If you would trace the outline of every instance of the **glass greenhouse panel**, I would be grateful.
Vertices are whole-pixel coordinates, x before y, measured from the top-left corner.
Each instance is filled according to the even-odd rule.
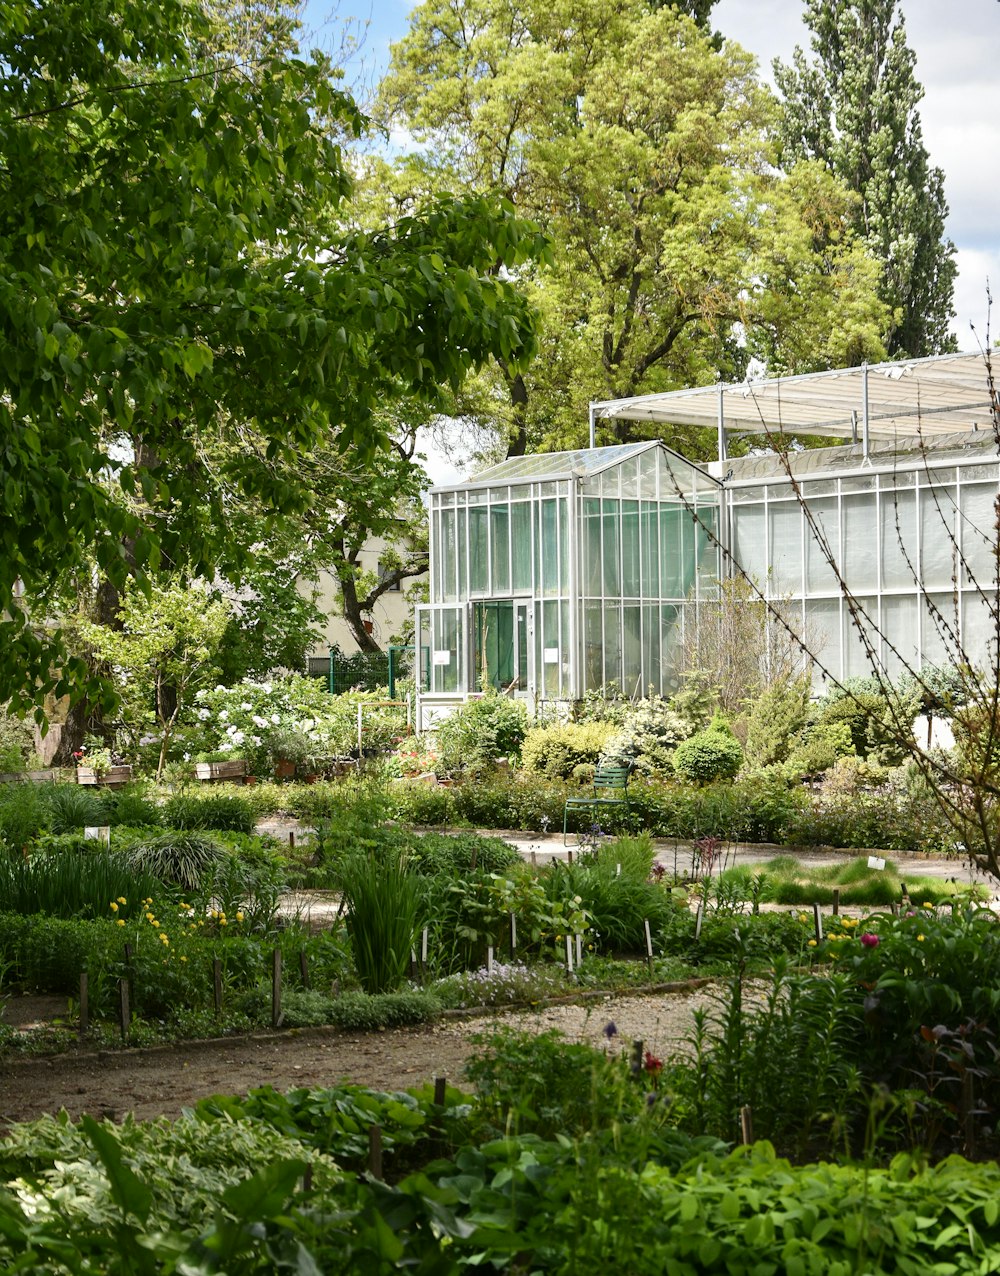
[[[511,532],[512,588],[516,591],[529,591],[532,587],[532,555],[531,504],[527,501],[517,501],[510,506]]]
[[[924,488],[919,490],[920,510],[920,538],[921,548],[920,559],[921,581],[924,588],[934,589],[949,586],[953,578],[957,517],[954,488]]]
[[[914,589],[914,577],[919,561],[919,547],[917,535],[916,492],[913,488],[884,491],[880,494],[881,550],[882,589]]]
[[[907,666],[912,670],[920,666],[919,635],[919,622],[920,606],[918,598],[912,594],[885,594],[881,601],[882,612],[881,627],[885,640],[883,653],[886,671],[892,677],[898,677]]]
[[[433,608],[430,613],[430,690],[435,693],[451,693],[464,690],[463,648],[464,644],[464,609],[458,607],[450,608]]]
[[[806,590],[808,594],[833,592],[839,588],[836,575],[814,531],[807,523],[805,530],[806,550]],[[809,509],[836,562],[840,564],[840,530],[838,505],[835,497],[817,497],[809,501]]]
[[[790,500],[768,503],[768,534],[771,595],[800,594],[802,587],[803,542],[802,537],[803,517],[798,502]]]
[[[996,504],[998,493],[996,482],[988,484],[963,485],[961,491],[962,516],[960,522],[962,555],[965,561],[966,571],[982,586],[995,585],[996,563],[994,552],[997,533],[996,528],[997,515]]]
[[[488,517],[486,508],[482,506],[470,506],[467,511],[469,544],[469,564],[468,589],[471,594],[481,594],[489,592],[489,564]]]
[[[845,496],[842,507],[844,525],[842,570],[848,587],[855,593],[878,589],[878,544],[877,511],[871,493]]]
[[[494,594],[506,594],[510,592],[511,586],[510,557],[510,511],[508,505],[490,505],[490,592]]]

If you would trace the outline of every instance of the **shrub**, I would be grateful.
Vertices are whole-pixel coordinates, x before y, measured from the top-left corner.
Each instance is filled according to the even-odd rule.
[[[457,709],[439,724],[435,732],[442,765],[449,770],[474,770],[492,766],[500,758],[516,759],[520,757],[522,744],[529,727],[527,711],[523,702],[490,690],[480,698],[472,700]]]
[[[522,766],[526,772],[543,775],[551,778],[572,779],[579,766],[595,767],[615,732],[612,724],[601,722],[569,722],[534,728],[526,734],[521,754]]]
[[[674,752],[673,763],[677,774],[687,781],[698,784],[705,784],[735,776],[743,763],[743,751],[731,732],[720,719],[716,719],[709,727],[682,742]]]
[[[672,755],[677,745],[690,734],[686,720],[671,709],[666,701],[658,696],[640,702],[630,710],[619,732],[609,740],[600,757],[601,765],[626,766],[640,773],[655,774],[672,772]]]
[[[26,769],[34,751],[34,744],[32,728],[29,720],[10,714],[6,710],[0,709],[0,773],[18,773]]]
[[[164,805],[162,811],[162,821],[167,827],[185,830],[191,829],[228,830],[252,834],[257,822],[252,804],[240,796],[224,794],[209,794],[203,797],[189,794],[171,796]]]
[[[8,850],[23,850],[48,823],[48,807],[39,793],[40,785],[17,783],[0,787],[0,840]]]
[[[786,761],[793,746],[793,740],[804,725],[807,717],[811,681],[807,675],[793,679],[784,679],[762,691],[754,700],[747,715],[745,753],[747,765],[754,767],[761,767]]]
[[[441,872],[455,875],[477,869],[491,873],[499,873],[522,862],[518,850],[501,839],[466,833],[449,835],[429,833],[408,839],[409,861],[414,870],[426,876]]]

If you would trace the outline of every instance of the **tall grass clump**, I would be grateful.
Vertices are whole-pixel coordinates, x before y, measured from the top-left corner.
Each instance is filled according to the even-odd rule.
[[[417,924],[419,891],[418,879],[410,871],[405,855],[392,847],[378,851],[349,853],[343,856],[338,865],[338,883],[343,895],[346,922],[357,975],[364,991],[371,994],[393,992],[399,988],[407,974]]]
[[[115,916],[125,917],[141,911],[141,900],[160,890],[160,882],[150,872],[138,871],[123,857],[106,851],[92,854],[37,854],[27,858],[16,856],[0,856],[0,913],[17,913],[28,916],[43,913],[60,918],[109,918],[113,902]]]
[[[109,795],[94,789],[73,784],[47,785],[43,796],[47,826],[54,835],[70,833],[88,826],[97,826],[110,824],[112,802]]]
[[[188,892],[198,891],[207,877],[217,872],[230,856],[230,852],[215,839],[198,831],[168,831],[132,845],[127,854],[126,862],[133,873],[150,875],[160,882],[173,884]]]

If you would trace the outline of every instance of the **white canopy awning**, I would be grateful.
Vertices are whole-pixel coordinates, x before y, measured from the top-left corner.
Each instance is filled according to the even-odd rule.
[[[720,384],[592,404],[593,416],[720,428],[727,434],[776,432],[806,434],[851,439],[890,439],[901,436],[948,434],[992,430],[991,398],[988,368],[982,353],[939,356],[733,384]]]

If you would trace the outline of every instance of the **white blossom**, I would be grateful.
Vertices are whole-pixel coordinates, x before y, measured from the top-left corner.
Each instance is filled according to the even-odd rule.
[[[203,721],[209,719],[211,716],[211,711],[207,708],[203,707],[198,710],[198,718]]]
[[[265,728],[270,725],[267,719],[255,713],[252,718],[252,722],[259,728]]]

